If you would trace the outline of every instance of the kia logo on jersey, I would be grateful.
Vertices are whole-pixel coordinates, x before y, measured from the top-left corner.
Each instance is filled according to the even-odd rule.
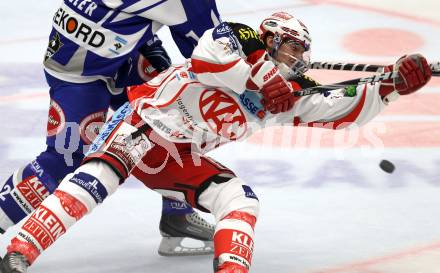
[[[238,139],[244,135],[247,129],[246,118],[238,103],[231,97],[225,93],[217,89],[212,90],[204,90],[200,98],[199,105],[202,117],[207,122],[208,126],[213,132],[230,140],[234,140]]]

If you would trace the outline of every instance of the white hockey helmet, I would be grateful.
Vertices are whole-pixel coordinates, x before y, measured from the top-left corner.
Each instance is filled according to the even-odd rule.
[[[275,63],[279,68],[283,76],[288,79],[300,76],[307,71],[310,63],[311,43],[312,41],[307,28],[301,21],[288,13],[284,12],[277,12],[263,20],[260,26],[259,31],[260,38],[264,41],[268,35],[273,35],[274,39],[274,45],[272,49],[269,53]],[[289,54],[288,58],[292,60],[288,63],[276,61],[277,54],[280,54],[279,47],[285,43],[290,44],[293,46],[301,46],[304,51],[300,59]]]

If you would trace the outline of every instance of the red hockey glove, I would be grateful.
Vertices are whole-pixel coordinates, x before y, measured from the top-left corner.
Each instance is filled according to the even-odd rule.
[[[384,72],[398,71],[400,76],[392,80],[382,81],[379,92],[385,103],[396,100],[401,95],[408,95],[418,90],[426,84],[431,79],[431,70],[425,58],[419,54],[413,54],[408,56],[404,56],[399,59],[396,64],[385,67]]]
[[[270,111],[271,113],[275,114],[288,111],[293,107],[297,99],[293,94],[293,90],[290,84],[280,75],[275,77],[264,86],[263,87],[260,92],[263,94],[263,98],[262,103],[266,110]]]
[[[258,90],[263,96],[262,103],[266,110],[267,110],[274,114],[289,111],[293,106],[297,99],[293,95],[293,90],[290,84],[281,76],[277,67],[270,61],[264,61],[256,64],[252,67],[251,74],[245,87],[250,90]]]

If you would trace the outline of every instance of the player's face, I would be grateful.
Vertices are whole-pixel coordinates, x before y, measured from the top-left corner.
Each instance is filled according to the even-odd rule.
[[[303,55],[305,51],[304,47],[292,40],[289,40],[282,43],[279,48],[276,57],[276,59],[278,62],[286,64],[288,67],[292,67],[296,61],[297,62],[299,60],[303,61]]]
[[[308,64],[309,60],[308,53],[302,45],[292,40],[286,40],[281,43],[276,51],[272,56],[279,69],[283,76],[287,79],[293,79],[303,74],[307,69]],[[273,51],[275,44],[273,36],[268,36],[265,41],[266,47],[269,52]]]

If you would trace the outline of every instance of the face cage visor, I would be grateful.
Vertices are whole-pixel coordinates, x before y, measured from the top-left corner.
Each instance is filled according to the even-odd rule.
[[[301,76],[308,70],[310,63],[310,45],[298,40],[288,36],[283,39],[278,35],[275,35],[274,40],[274,46],[271,55],[272,59],[279,69],[284,78],[288,80],[291,80]]]

